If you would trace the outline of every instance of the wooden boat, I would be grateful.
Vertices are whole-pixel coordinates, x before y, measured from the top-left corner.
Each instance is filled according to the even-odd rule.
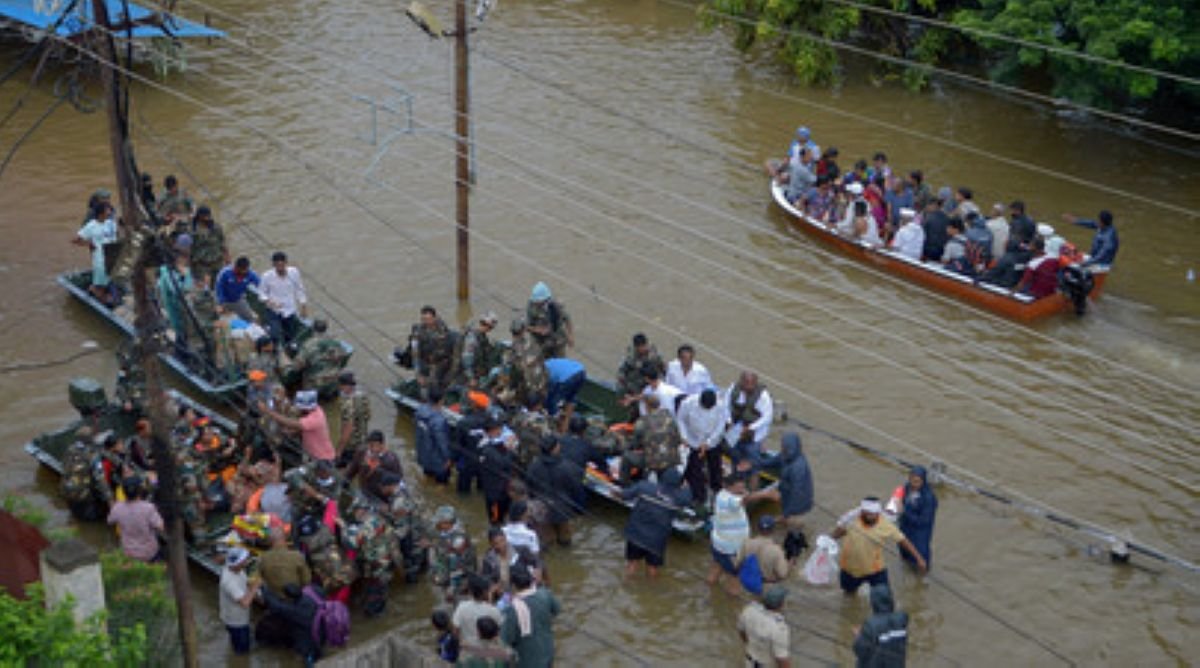
[[[794,219],[797,227],[819,240],[860,261],[940,293],[1018,321],[1031,322],[1057,314],[1076,310],[1075,304],[1062,292],[1037,300],[1027,295],[1014,294],[1011,290],[979,281],[948,270],[936,263],[914,261],[886,248],[873,246],[841,235],[827,225],[807,216],[787,200],[784,186],[772,178],[771,191],[776,204]],[[1106,266],[1089,267],[1094,282],[1088,297],[1098,299],[1110,269]]]
[[[73,296],[126,336],[132,338],[137,334],[130,314],[126,312],[126,307],[110,308],[94,297],[88,289],[91,283],[91,270],[64,273],[57,278],[57,282]],[[246,381],[242,375],[232,379],[214,378],[211,370],[195,369],[169,352],[162,352],[160,356],[161,361],[198,391],[216,399],[229,400],[240,394],[245,389]],[[265,305],[252,293],[247,292],[247,298],[253,308],[265,318]],[[297,338],[300,343],[312,335],[311,322],[304,322]],[[285,385],[296,385],[299,381],[298,372],[290,371],[283,379]],[[345,352],[343,366],[353,353],[353,346],[345,341],[340,341]],[[336,392],[336,387],[320,388],[323,398]]]
[[[602,415],[607,423],[611,424],[628,421],[629,410],[618,402],[619,396],[614,385],[603,381],[587,378],[576,396],[576,415]],[[620,486],[614,482],[611,475],[589,464],[583,481],[586,489],[593,494],[631,509],[635,502],[622,498]],[[417,384],[412,380],[398,382],[386,390],[387,396],[393,400],[398,409],[413,415],[422,403],[417,397]],[[691,538],[702,536],[709,527],[707,518],[691,509],[682,509],[673,520],[673,528],[676,533]],[[445,398],[445,414],[453,427],[462,417],[456,410],[457,396],[452,389]],[[773,486],[777,483],[771,470],[767,469],[763,474],[763,479]]]
[[[92,427],[97,434],[110,430],[121,440],[134,434],[136,419],[113,403],[106,408],[85,418],[80,417],[61,429],[36,436],[24,446],[25,452],[35,458],[44,466],[59,475],[63,473],[62,457],[67,449],[75,441],[78,429],[86,425]],[[177,405],[185,405],[196,411],[197,415],[209,417],[216,428],[227,436],[236,433],[237,427],[231,420],[204,408],[184,395],[169,391],[170,400]],[[188,557],[205,570],[219,576],[222,566],[221,557],[214,547],[200,548],[195,545],[188,545]],[[231,528],[232,516],[228,514],[211,514],[206,517],[207,534],[201,544],[215,546],[216,541],[228,534]],[[297,461],[300,452],[296,449]]]

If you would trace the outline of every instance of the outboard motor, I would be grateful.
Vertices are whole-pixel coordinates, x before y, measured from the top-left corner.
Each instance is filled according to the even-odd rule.
[[[1073,304],[1077,315],[1082,315],[1086,312],[1088,297],[1094,286],[1094,277],[1088,269],[1075,265],[1069,265],[1060,272],[1059,283],[1059,288]]]

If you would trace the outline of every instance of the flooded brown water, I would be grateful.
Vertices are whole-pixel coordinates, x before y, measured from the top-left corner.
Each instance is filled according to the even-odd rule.
[[[285,249],[308,278],[313,299],[358,348],[352,366],[377,389],[395,377],[383,360],[426,302],[460,322],[486,308],[508,317],[537,280],[547,280],[575,317],[579,353],[594,376],[610,378],[631,332],[644,330],[666,354],[686,338],[724,384],[743,366],[759,369],[792,416],[915,461],[944,460],[958,477],[981,476],[1014,497],[1027,497],[1192,561],[1198,560],[1200,288],[1184,276],[1199,265],[1197,155],[1081,124],[983,93],[951,86],[918,95],[853,76],[837,91],[799,90],[769,59],[735,53],[725,36],[700,32],[690,11],[652,1],[504,2],[475,37],[474,96],[479,163],[472,205],[474,296],[470,308],[454,307],[452,146],[441,134],[451,129],[449,46],[418,34],[395,4],[287,2],[253,6],[221,0],[216,6],[255,27],[252,54],[221,43],[189,48],[189,71],[163,82],[211,106],[207,110],[145,84],[135,84],[135,105],[193,178],[136,128],[137,159],[157,177],[176,172],[199,201],[213,201],[237,248],[262,266],[273,248]],[[1105,295],[1086,318],[1056,318],[1032,329],[1013,325],[877,275],[816,246],[771,206],[759,163],[782,152],[801,123],[850,162],[883,149],[896,169],[923,168],[933,185],[971,185],[981,206],[1023,198],[1036,218],[1056,225],[1061,212],[1115,211],[1123,247]],[[1066,660],[1084,664],[1189,664],[1197,654],[1198,576],[1136,555],[1137,568],[1114,568],[1093,553],[1100,542],[944,487],[935,540],[934,576],[923,582],[893,563],[897,601],[913,615],[910,655],[916,664],[1049,665]],[[64,385],[74,375],[113,379],[115,335],[53,285],[55,274],[87,263],[85,251],[69,245],[89,192],[112,181],[104,118],[63,107],[24,145],[0,180],[1,366],[67,358],[92,339],[104,350],[62,366],[3,373],[0,386],[0,489],[58,509],[53,482],[18,445],[71,418]],[[574,548],[551,556],[556,591],[566,606],[558,627],[562,665],[732,665],[742,654],[733,625],[740,603],[703,585],[707,545],[672,542],[666,575],[655,583],[622,583],[622,513],[595,503],[580,524]],[[864,493],[885,494],[903,478],[898,470],[817,435],[804,435],[821,505],[810,524],[823,531]],[[788,608],[796,657],[845,664],[867,604],[795,582]],[[357,137],[370,133],[370,109],[354,95],[396,100],[393,84],[411,92],[419,132],[395,136],[385,153]],[[395,626],[430,645],[428,586],[397,587],[387,619],[355,628],[356,640]],[[226,661],[225,637],[214,624],[214,586],[197,572],[207,664]],[[5,151],[51,101],[48,84],[0,132]],[[458,502],[477,536],[484,525],[480,501],[422,489],[431,503]],[[18,79],[0,86],[0,113],[24,90]],[[390,424],[393,408],[377,400],[377,424]],[[1088,232],[1065,228],[1065,235],[1086,248]],[[241,42],[247,28],[218,19]],[[405,117],[382,113],[391,128],[405,127]]]

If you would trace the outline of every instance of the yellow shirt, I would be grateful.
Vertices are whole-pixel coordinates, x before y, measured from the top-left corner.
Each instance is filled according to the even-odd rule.
[[[862,578],[884,570],[883,548],[888,542],[897,543],[905,539],[904,534],[888,520],[882,517],[872,526],[868,526],[863,523],[860,515],[856,513],[852,520],[842,525],[847,534],[842,538],[840,564],[841,569],[856,578]]]

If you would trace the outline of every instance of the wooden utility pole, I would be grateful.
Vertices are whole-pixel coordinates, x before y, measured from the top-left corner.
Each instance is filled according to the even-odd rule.
[[[469,115],[470,111],[468,30],[466,0],[455,0],[455,69],[456,73],[455,90],[456,114],[455,124],[456,132],[456,211],[457,233],[457,295],[460,301],[468,300],[470,295],[469,274],[469,210],[470,178]]]
[[[147,408],[153,432],[152,454],[157,475],[158,497],[167,530],[168,567],[176,604],[181,647],[185,666],[192,668],[198,666],[197,640],[192,603],[182,516],[179,512],[174,454],[169,444],[171,424],[157,351],[160,339],[157,335],[159,318],[149,299],[147,255],[154,244],[150,241],[141,250],[141,256],[135,259],[131,280],[134,293],[139,360],[145,376]],[[112,65],[102,64],[102,78],[109,124],[111,146],[121,212],[122,237],[125,243],[130,243],[133,233],[142,227],[141,200],[129,143],[127,119],[123,117],[124,110],[121,79],[105,0],[92,0],[94,19],[98,29],[96,47],[98,56]]]

